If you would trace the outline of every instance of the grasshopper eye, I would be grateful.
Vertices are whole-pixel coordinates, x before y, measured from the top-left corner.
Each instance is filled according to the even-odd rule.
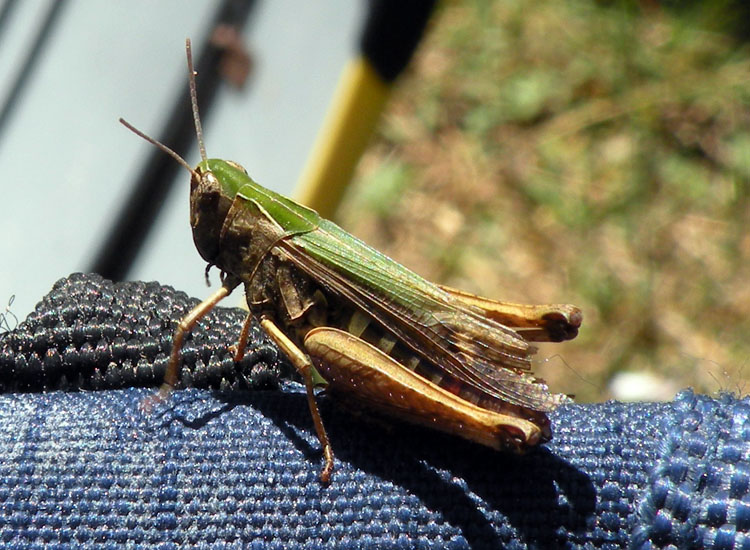
[[[202,192],[208,195],[217,197],[221,195],[222,186],[219,180],[213,172],[209,171],[202,175],[201,180]]]
[[[246,175],[248,175],[248,174],[245,168],[236,162],[227,160],[225,162],[234,168],[241,171]]]

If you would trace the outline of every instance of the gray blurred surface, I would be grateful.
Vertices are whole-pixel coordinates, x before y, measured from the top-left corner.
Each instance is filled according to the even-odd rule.
[[[118,3],[72,0],[66,4],[0,138],[2,215],[0,219],[0,253],[4,260],[0,275],[0,310],[14,294],[13,313],[23,319],[57,279],[88,267],[151,147],[116,123],[121,115],[147,133],[158,135],[177,95],[186,85],[184,39],[191,36],[197,49],[207,38],[217,2],[141,1]],[[242,92],[224,87],[204,129],[208,155],[239,161],[257,181],[285,194],[292,193],[343,67],[354,50],[364,3],[341,0],[307,3],[286,0],[258,1],[244,31],[245,41],[254,61],[253,74]],[[201,298],[208,294],[202,273],[205,265],[193,246],[188,220],[188,174],[172,194],[128,279],[157,280]],[[9,88],[51,2],[36,0],[18,3],[0,41],[0,101],[6,101]],[[187,161],[193,165],[197,159],[197,147]]]

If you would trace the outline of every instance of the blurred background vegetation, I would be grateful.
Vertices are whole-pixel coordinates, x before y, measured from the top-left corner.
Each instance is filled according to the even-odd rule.
[[[358,177],[337,217],[344,227],[428,278],[496,299],[534,303],[572,302],[584,310],[584,328],[574,342],[542,346],[534,366],[556,391],[573,394],[582,402],[629,396],[617,387],[624,374],[637,376],[629,391],[642,399],[668,398],[688,385],[703,393],[724,390],[745,393],[750,371],[750,83],[749,12],[741,2],[683,2],[503,1],[443,2],[411,66],[395,92],[377,138],[360,164]]]

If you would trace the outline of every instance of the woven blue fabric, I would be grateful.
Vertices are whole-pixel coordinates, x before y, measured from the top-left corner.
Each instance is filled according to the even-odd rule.
[[[667,436],[659,445],[660,456],[651,475],[647,490],[638,507],[640,523],[633,536],[633,548],[685,548],[750,549],[750,400],[746,398],[740,402],[727,395],[718,400],[686,393],[676,400]]]
[[[139,412],[139,403],[150,391],[133,389],[84,393],[16,394],[0,396],[0,545],[13,548],[112,547],[123,545],[165,548],[626,548],[749,548],[750,519],[748,402],[725,397],[718,401],[684,392],[672,404],[608,404],[567,406],[554,414],[555,438],[548,446],[523,457],[508,456],[425,430],[400,426],[387,429],[351,415],[323,399],[323,412],[337,457],[333,481],[327,488],[317,481],[322,461],[303,393],[291,383],[281,391],[218,393],[195,389],[176,392],[172,400],[149,415]]]
[[[59,282],[31,316],[15,330],[0,338],[0,397],[0,548],[187,548],[588,548],[679,548],[750,549],[750,399],[714,398],[683,392],[672,403],[565,405],[551,415],[554,440],[524,456],[511,456],[424,429],[362,417],[323,396],[319,402],[337,459],[332,482],[327,488],[317,480],[323,462],[301,386],[281,379],[282,359],[257,330],[252,331],[247,359],[234,365],[226,350],[236,337],[243,313],[218,307],[188,339],[182,379],[203,387],[182,390],[148,415],[138,407],[153,390],[127,385],[152,385],[161,378],[175,320],[197,302],[153,282],[113,284],[96,277],[76,275]],[[73,387],[78,392],[50,391]]]

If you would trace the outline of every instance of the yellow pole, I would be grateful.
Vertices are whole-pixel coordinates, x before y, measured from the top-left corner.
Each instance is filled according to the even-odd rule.
[[[437,0],[422,0],[407,2],[396,0],[369,0],[367,17],[360,40],[359,55],[347,64],[338,85],[322,127],[296,188],[295,197],[300,202],[316,210],[326,219],[333,216],[348,183],[375,127],[387,100],[392,83],[407,64],[420,38]]]
[[[335,92],[331,105],[296,188],[295,197],[301,203],[317,211],[325,218],[332,217],[352,176],[358,161],[372,134],[389,95],[390,86],[375,71],[367,59],[361,56],[348,62]]]

